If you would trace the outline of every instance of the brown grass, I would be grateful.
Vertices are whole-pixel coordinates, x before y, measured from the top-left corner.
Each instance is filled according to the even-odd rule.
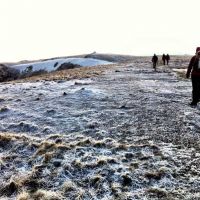
[[[100,75],[106,71],[106,70],[110,69],[114,66],[116,66],[113,64],[111,65],[100,66],[92,67],[86,67],[71,69],[64,70],[51,72],[46,74],[42,74],[37,76],[28,77],[23,79],[12,81],[15,82],[20,82],[29,81],[33,82],[43,80],[49,81],[66,80],[78,79],[85,78],[96,77]]]
[[[168,196],[166,190],[158,188],[151,188],[147,190],[151,197],[156,197],[160,199],[167,199],[165,200],[170,199],[166,197]]]
[[[165,171],[163,170],[158,170],[160,171],[150,172],[146,172],[144,176],[145,176],[145,178],[159,180],[163,177],[162,176],[166,175],[165,174]]]
[[[26,192],[25,191],[21,192],[17,197],[17,200],[29,200],[30,198],[29,194]]]

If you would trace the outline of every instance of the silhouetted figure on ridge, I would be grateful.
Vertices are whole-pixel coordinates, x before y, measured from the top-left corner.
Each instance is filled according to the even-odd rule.
[[[165,65],[165,63],[166,57],[164,53],[162,57],[163,65]]]
[[[156,72],[156,66],[158,62],[158,58],[156,54],[154,54],[152,58],[153,67],[155,70]]]
[[[169,63],[170,57],[168,53],[165,57],[166,58],[167,66]]]

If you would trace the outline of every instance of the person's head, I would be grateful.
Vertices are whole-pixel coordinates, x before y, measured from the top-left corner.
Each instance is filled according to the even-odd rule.
[[[196,52],[196,56],[199,58],[200,58],[200,50]]]
[[[199,50],[200,52],[200,47],[197,47],[196,50],[196,54]]]

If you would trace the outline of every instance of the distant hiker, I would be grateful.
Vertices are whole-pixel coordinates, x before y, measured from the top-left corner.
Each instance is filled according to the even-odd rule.
[[[170,58],[169,54],[168,53],[165,57],[167,64],[168,66]]]
[[[158,62],[158,58],[156,54],[154,54],[152,58],[153,66],[153,67],[155,70],[156,72],[156,66]]]
[[[192,102],[189,104],[192,106],[196,106],[200,99],[200,47],[197,47],[196,50],[196,55],[194,55],[191,59],[187,70],[186,77],[187,78],[189,78],[191,73],[192,87]]]
[[[165,54],[163,54],[162,59],[164,66],[165,64],[166,57]]]

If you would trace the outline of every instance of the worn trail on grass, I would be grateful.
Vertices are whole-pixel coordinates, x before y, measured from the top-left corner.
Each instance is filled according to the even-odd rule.
[[[153,71],[148,61],[142,60],[135,60],[134,62],[114,67],[106,71],[104,75],[90,79],[70,81],[42,81],[31,83],[2,84],[0,88],[1,92],[0,130],[5,133],[1,133],[0,164],[2,168],[0,179],[1,186],[0,195],[14,197],[18,195],[19,200],[24,194],[30,199],[38,198],[38,195],[42,195],[44,199],[50,199],[49,194],[60,199],[74,198],[91,199],[140,199],[145,197],[151,199],[161,198],[178,199],[200,198],[200,172],[198,168],[200,159],[199,148],[199,108],[194,109],[186,105],[190,102],[191,82],[179,78],[167,67],[160,67],[157,72]],[[16,134],[10,135],[4,132],[11,132]],[[9,146],[4,143],[8,142]]]

